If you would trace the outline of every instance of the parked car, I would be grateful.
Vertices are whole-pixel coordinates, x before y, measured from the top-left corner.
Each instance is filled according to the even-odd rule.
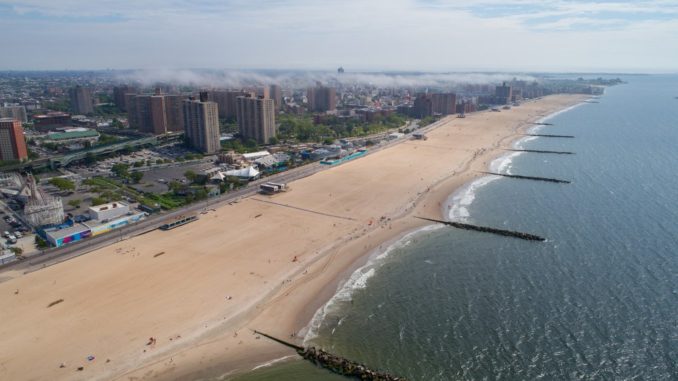
[[[11,234],[7,231],[4,231],[3,233],[3,237],[8,238],[10,235]]]

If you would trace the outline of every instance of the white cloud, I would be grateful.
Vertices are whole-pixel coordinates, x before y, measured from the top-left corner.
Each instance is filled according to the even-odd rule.
[[[678,63],[678,1],[657,0],[630,2],[596,2],[549,0],[416,1],[412,0],[323,0],[205,0],[199,1],[165,0],[14,0],[0,0],[0,32],[5,38],[7,57],[0,62],[0,69],[175,68],[309,68],[332,69],[342,64],[350,70],[548,70],[653,70],[658,71],[675,70]]]

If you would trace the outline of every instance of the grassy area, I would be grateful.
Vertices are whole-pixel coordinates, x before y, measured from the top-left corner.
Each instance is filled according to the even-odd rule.
[[[99,205],[114,201],[118,201],[122,200],[124,196],[137,200],[141,200],[144,196],[136,190],[121,183],[113,179],[101,177],[94,177],[84,181],[83,184],[90,186],[90,191],[100,194],[92,199],[92,205]]]
[[[188,203],[185,197],[176,195],[172,192],[168,192],[163,194],[146,194],[140,201],[143,205],[154,206],[157,204],[163,209],[167,210],[177,208],[188,204]]]
[[[330,115],[324,116],[321,123],[315,124],[311,115],[296,115],[286,114],[279,117],[280,126],[278,135],[281,140],[297,140],[301,142],[320,142],[329,139],[366,136],[402,127],[407,122],[407,118],[395,114],[384,117],[378,115],[370,122],[366,122],[356,119],[350,118],[346,119]]]

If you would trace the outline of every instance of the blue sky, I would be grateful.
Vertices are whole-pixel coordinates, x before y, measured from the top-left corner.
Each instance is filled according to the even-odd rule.
[[[593,71],[678,72],[678,0],[602,1],[524,0],[495,0],[463,1],[435,0],[203,0],[0,0],[0,31],[4,59],[0,61],[0,69],[25,69],[230,68],[333,69],[340,65],[355,70],[420,70]]]

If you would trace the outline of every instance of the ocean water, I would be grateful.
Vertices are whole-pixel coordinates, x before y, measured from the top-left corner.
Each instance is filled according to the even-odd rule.
[[[450,196],[450,217],[484,225],[528,232],[549,238],[546,242],[537,243],[444,227],[430,228],[407,237],[355,275],[328,305],[315,316],[308,342],[369,365],[414,380],[678,380],[678,98],[678,76],[628,76],[626,84],[609,88],[597,104],[584,104],[548,119],[554,126],[539,127],[542,133],[576,135],[575,139],[535,138],[517,142],[519,148],[574,151],[576,155],[524,154],[503,156],[492,164],[495,169],[508,173],[572,180],[571,185],[492,177],[483,178]],[[340,380],[344,379],[301,361],[286,361],[234,379],[239,381],[290,380]]]

